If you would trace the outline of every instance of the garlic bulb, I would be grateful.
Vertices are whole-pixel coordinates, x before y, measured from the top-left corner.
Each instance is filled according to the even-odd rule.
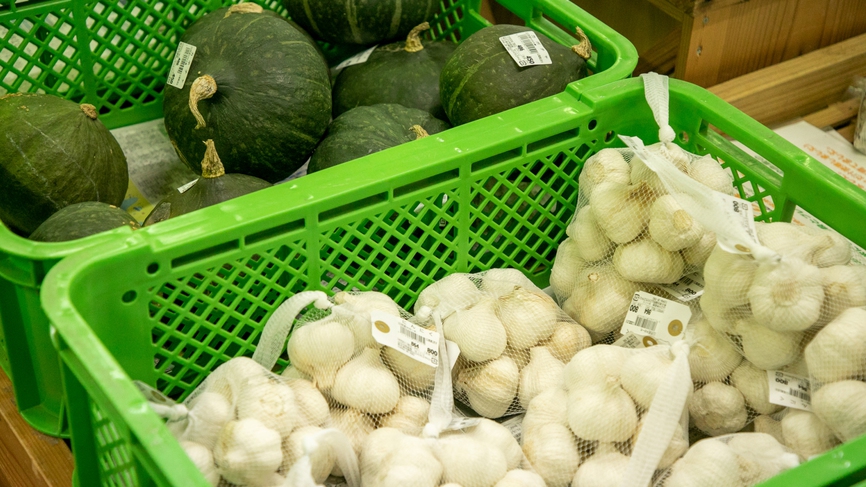
[[[288,342],[288,353],[290,362],[299,370],[313,377],[313,383],[319,390],[327,390],[332,387],[338,370],[351,358],[354,352],[354,336],[351,330],[344,325],[327,319],[312,323],[295,330]]]
[[[600,184],[606,182],[616,182],[622,184],[628,184],[630,179],[630,169],[629,165],[618,150],[614,149],[603,149],[587,160],[579,176],[578,181],[581,194],[586,198],[590,197],[594,188]]]
[[[629,350],[618,346],[603,344],[599,344],[578,352],[566,366],[563,371],[563,382],[567,391],[580,388],[587,388],[593,386],[601,386],[610,383],[618,384],[622,367],[632,354]]]
[[[203,445],[207,450],[212,450],[224,425],[235,417],[234,408],[222,394],[206,391],[199,394],[190,402],[186,428],[182,435],[179,439]]]
[[[734,387],[716,381],[705,384],[700,390],[695,392],[688,402],[689,414],[697,428],[708,435],[715,436],[738,432],[745,427],[748,416],[743,395]]]
[[[383,362],[394,374],[402,386],[410,390],[420,392],[426,391],[433,385],[435,377],[435,368],[406,355],[398,350],[391,347],[382,347],[381,352],[381,357]]]
[[[684,267],[684,262],[680,254],[667,251],[651,239],[644,239],[618,246],[614,253],[613,262],[616,271],[624,278],[633,282],[662,283],[672,283],[678,280],[682,275]]]
[[[578,324],[560,321],[556,325],[554,332],[549,338],[538,343],[539,346],[543,346],[548,348],[552,356],[563,363],[567,363],[579,351],[589,347],[592,343],[589,334],[583,327]]]
[[[580,251],[575,241],[571,238],[567,238],[559,245],[550,277],[550,284],[557,298],[562,303],[573,294],[575,286],[586,264],[584,260],[580,257]]]
[[[733,179],[729,173],[715,160],[710,155],[706,155],[692,162],[688,169],[687,174],[693,179],[715,191],[730,195],[734,195]]]
[[[370,433],[376,428],[373,420],[362,412],[355,409],[347,408],[349,409],[336,409],[332,410],[330,420],[326,426],[338,429],[344,433],[350,440],[356,453],[360,453],[362,445]],[[334,473],[337,477],[343,474]]]
[[[815,414],[844,442],[850,441],[866,433],[866,383],[856,380],[844,380],[823,385],[812,396],[812,407]]]
[[[518,269],[508,268],[494,268],[486,271],[482,276],[480,290],[490,293],[497,297],[503,296],[513,291],[515,287],[522,287],[531,290],[537,289],[537,286]]]
[[[748,406],[749,406],[758,413],[767,415],[775,413],[782,409],[782,406],[770,403],[769,400],[770,394],[769,389],[767,371],[756,368],[746,360],[731,373],[731,383],[743,396]]]
[[[301,379],[311,381],[312,377],[307,374],[302,372],[292,365],[289,365],[284,369],[280,375],[285,378],[290,379]]]
[[[709,325],[708,320],[702,319],[689,325],[686,338],[693,341],[688,358],[693,381],[701,382],[720,381],[729,375],[742,361],[742,356],[726,338]]]
[[[511,470],[519,467],[524,457],[521,447],[510,431],[504,426],[497,422],[485,418],[480,420],[479,424],[472,428],[466,433],[459,433],[478,440],[493,448],[499,449],[506,458],[507,468]]]
[[[753,282],[748,292],[750,306],[756,320],[764,326],[777,331],[802,331],[813,325],[819,317],[824,296],[821,274],[817,268],[795,258],[787,258],[778,263],[761,264],[755,273]]]
[[[866,266],[852,266],[838,265],[820,269],[821,277],[824,293],[824,301],[821,312],[820,324],[825,324],[835,318],[847,308],[866,306]]]
[[[770,435],[759,433],[739,433],[729,438],[728,445],[738,456],[741,484],[747,486],[756,485],[790,468],[796,467],[799,463],[798,457]]]
[[[464,309],[481,300],[485,295],[478,289],[473,281],[465,274],[451,274],[433,283],[422,290],[413,308],[414,313],[418,314],[421,308],[426,306],[439,312],[442,319],[446,319],[453,311]]]
[[[467,359],[476,362],[483,362],[500,356],[507,345],[507,332],[496,310],[498,304],[496,299],[485,297],[467,309],[457,310],[443,321],[445,337],[458,345],[461,355]]]
[[[321,426],[325,424],[329,417],[330,413],[327,401],[320,391],[308,380],[298,379],[287,382],[294,394],[294,398],[298,415],[296,419],[297,423],[296,427],[307,426]]]
[[[849,308],[818,332],[805,348],[804,355],[808,369],[813,378],[821,382],[829,382],[847,379],[861,379],[866,378],[866,351],[863,346],[866,341],[866,310],[859,308]]]
[[[758,415],[753,421],[754,431],[758,433],[765,433],[771,435],[779,442],[786,445],[783,435],[781,421],[767,415]]]
[[[815,250],[812,255],[812,263],[819,267],[826,267],[849,264],[852,254],[851,245],[847,239],[833,230],[827,230],[803,226],[797,228],[802,232],[813,237],[817,237],[815,246]]]
[[[305,438],[322,430],[323,429],[316,426],[305,426],[295,430],[287,437],[283,439],[282,445],[283,461],[281,470],[287,472],[298,459],[305,455],[303,443]],[[322,483],[325,481],[336,464],[336,455],[332,448],[327,444],[320,444],[310,455],[312,477],[318,483]]]
[[[430,487],[438,487],[443,471],[443,467],[424,440],[403,434],[399,431],[391,428],[380,428],[369,435],[364,443],[359,461],[361,473],[361,484],[365,487],[401,487],[405,486]]]
[[[727,252],[717,245],[705,263],[704,270],[705,291],[702,301],[711,291],[716,294],[716,299],[730,308],[749,303],[748,293],[758,266],[757,262],[753,258]]]
[[[589,201],[592,213],[598,225],[609,239],[616,243],[626,243],[636,238],[645,228],[649,218],[649,208],[654,197],[652,189],[645,183],[629,185],[615,182],[605,182],[596,186],[591,193]]]
[[[765,246],[786,257],[794,257],[802,259],[810,263],[815,252],[814,239],[810,238],[801,231],[799,226],[785,222],[773,222],[769,223],[757,222],[755,228],[756,228],[758,240]]]
[[[684,456],[672,465],[669,477],[664,482],[664,487],[731,486],[741,486],[739,476],[739,462],[737,454],[726,444],[715,439],[709,438],[697,442],[688,450]]]
[[[528,431],[524,431],[523,438],[523,451],[536,473],[541,476],[548,487],[567,487],[572,480],[580,463],[578,448],[575,438],[566,426],[556,423],[549,423]]]
[[[506,348],[502,355],[510,358],[514,361],[518,368],[521,372],[525,366],[529,363],[530,357],[529,350],[516,350],[510,347],[506,347]]]
[[[784,444],[790,448],[804,460],[807,460],[814,456],[834,448],[839,442],[831,429],[815,414],[811,412],[789,408],[786,415],[782,418],[780,426]]]
[[[530,363],[520,371],[520,376],[518,397],[521,407],[527,408],[531,400],[540,393],[548,389],[562,384],[564,364],[552,356],[548,348],[544,347],[532,347],[530,351]]]
[[[631,161],[631,170],[630,179],[632,183],[644,182],[657,194],[662,195],[668,192],[658,175],[647,166],[642,159],[635,156]],[[659,143],[647,146],[647,150],[657,154],[671,162],[681,171],[685,172],[689,163],[689,158],[681,148],[672,143]]]
[[[550,388],[539,394],[529,403],[521,426],[524,436],[531,430],[542,425],[553,423],[559,424],[564,426],[568,426],[567,394],[565,390],[559,387]]]
[[[616,383],[612,382],[608,384],[586,388],[572,389],[568,394],[568,423],[573,433],[578,437],[585,440],[607,442],[624,442],[633,436],[637,427],[637,415],[634,403],[627,393],[620,388]]]
[[[400,397],[400,390],[398,382],[394,376],[382,363],[379,357],[379,351],[374,348],[366,348],[356,357],[344,365],[337,373],[331,393],[333,399],[344,405],[372,414],[381,414],[389,412],[395,408]]]
[[[631,397],[636,405],[644,409],[648,409],[652,402],[658,388],[664,380],[669,367],[674,363],[668,351],[657,346],[658,350],[651,349],[631,355],[622,366],[620,378],[622,387]]]
[[[457,434],[440,437],[433,447],[434,454],[443,466],[442,482],[453,482],[465,487],[491,487],[506,476],[507,469],[507,460],[501,450],[470,436]]]
[[[681,250],[681,254],[686,264],[692,266],[703,267],[716,245],[716,237],[715,232],[705,231],[698,242],[691,246],[685,248]]]
[[[220,474],[214,464],[212,452],[206,447],[198,443],[187,441],[181,441],[180,444],[193,463],[212,486],[217,487],[220,481]]]
[[[354,295],[344,291],[334,295],[334,301],[339,305],[332,308],[332,313],[348,326],[354,337],[354,349],[356,353],[366,347],[382,347],[379,343],[373,338],[370,311],[380,311],[400,318],[400,309],[392,299],[383,293],[375,292],[366,292]]]
[[[296,417],[298,413],[295,402],[293,390],[287,385],[281,382],[272,381],[261,383],[256,382],[242,389],[235,404],[238,419],[254,418],[260,421],[268,428],[276,431],[283,437],[287,436],[296,426]]]
[[[541,476],[536,473],[526,470],[521,470],[515,469],[507,472],[504,478],[495,484],[494,487],[546,487],[544,480]]]
[[[794,362],[801,353],[800,343],[803,336],[803,332],[779,332],[771,330],[748,319],[741,319],[736,322],[733,331],[740,336],[742,352],[746,359],[758,368],[766,370],[775,370]]]
[[[720,292],[717,286],[707,286],[699,302],[703,317],[715,330],[721,333],[733,333],[733,328],[737,319],[744,315],[750,315],[748,305],[743,305],[731,307],[724,302],[723,292]]]
[[[599,455],[597,454],[591,457],[578,468],[572,481],[572,485],[580,487],[614,487],[620,485],[623,476],[629,464],[629,457],[617,452],[612,452]]]
[[[664,249],[670,252],[675,252],[694,245],[698,243],[705,232],[703,227],[682,207],[673,195],[664,195],[657,198],[650,208],[648,227],[650,237]],[[684,194],[677,197],[681,198],[689,198]]]
[[[257,419],[249,418],[228,422],[223,429],[213,451],[214,462],[223,478],[232,483],[252,487],[269,487],[278,483],[279,477],[276,473],[282,462],[281,438],[278,432],[268,428]]]
[[[497,418],[506,414],[516,395],[519,383],[519,371],[513,360],[507,357],[501,357],[495,360],[461,370],[456,381],[456,388],[465,393],[470,407],[482,416],[489,418]]]
[[[387,427],[399,430],[405,434],[412,436],[419,436],[428,420],[428,416],[430,404],[427,400],[414,396],[406,395],[400,398],[393,412],[380,420],[380,427]]]
[[[590,206],[587,205],[581,208],[576,214],[573,220],[566,229],[566,233],[576,244],[576,250],[579,257],[583,260],[591,262],[601,260],[610,255],[613,247],[613,243],[604,233],[598,225]]]
[[[553,300],[541,291],[536,292],[522,287],[517,287],[510,293],[500,297],[497,301],[496,313],[505,329],[507,336],[507,343],[514,349],[526,349],[535,345],[540,341],[549,338],[555,330],[559,315],[560,309]]]
[[[671,466],[674,462],[685,454],[689,447],[688,431],[684,431],[682,424],[678,423],[670,442],[658,464],[656,469],[665,469]],[[642,429],[645,417],[638,422],[638,427],[631,441],[631,445],[635,445]]]
[[[240,389],[255,381],[260,382],[268,382],[270,372],[249,357],[235,357],[217,367],[206,379],[203,386],[203,391],[222,394],[231,404],[235,401]]]
[[[638,284],[622,278],[610,264],[599,267],[588,267],[582,270],[576,282],[573,293],[563,306],[563,310],[578,323],[584,326],[595,342],[611,332],[620,328],[625,318],[634,293],[640,289]]]

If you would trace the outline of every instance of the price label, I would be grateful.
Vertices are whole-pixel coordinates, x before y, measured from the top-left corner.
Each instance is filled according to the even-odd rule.
[[[780,371],[772,370],[768,370],[767,373],[769,384],[769,402],[773,404],[809,411],[811,411],[811,399],[810,382],[808,378]]]
[[[340,63],[333,68],[334,71],[342,69],[346,67],[366,62],[370,56],[377,46],[374,46],[364,51],[350,57]]]
[[[757,235],[754,218],[754,210],[751,202],[719,192],[713,191],[709,194],[719,200],[719,205],[724,211],[719,213],[727,219],[727,226],[743,229],[749,241],[744,242],[734,233],[731,237],[721,232],[716,232],[717,241],[721,248],[729,253],[744,254],[751,254],[752,246],[756,247],[760,245]]]
[[[680,301],[687,302],[695,299],[701,296],[704,291],[704,283],[703,278],[700,273],[694,273],[687,276],[684,276],[674,283],[666,285],[659,285],[664,289],[670,293]]]
[[[178,188],[177,189],[178,192],[182,194],[189,190],[191,188],[196,184],[199,179],[199,177],[188,183]]]
[[[641,337],[631,332],[628,332],[623,335],[613,343],[613,345],[631,349],[643,348],[657,344],[652,337],[646,336]]]
[[[190,67],[196,51],[196,47],[190,44],[180,42],[174,57],[173,62],[168,75],[167,84],[179,89],[183,88],[187,79]]]
[[[646,347],[660,343],[670,344],[684,338],[685,330],[691,316],[691,311],[688,306],[638,290],[634,295],[621,330],[622,334],[632,333],[639,336],[652,338],[649,340],[641,339]]]
[[[414,324],[404,319],[381,311],[374,310],[370,312],[372,324],[372,333],[375,340],[380,344],[391,347],[416,360],[432,367],[437,367],[439,363],[439,334],[434,330],[429,330]]]
[[[514,61],[521,67],[526,67],[536,65],[544,65],[553,64],[548,52],[541,43],[534,31],[527,31],[519,33],[500,37],[500,41]]]
[[[520,444],[522,440],[522,423],[526,414],[520,414],[504,421],[500,423],[500,424],[508,429],[517,441]]]

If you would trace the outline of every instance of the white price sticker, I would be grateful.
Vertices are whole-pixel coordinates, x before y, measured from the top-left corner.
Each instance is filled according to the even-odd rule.
[[[199,178],[197,178],[182,186],[177,188],[177,191],[182,194],[189,190],[191,188],[198,182]]]
[[[520,414],[504,421],[500,423],[500,424],[508,429],[517,441],[520,444],[522,440],[522,423],[526,414]]]
[[[372,333],[375,340],[380,344],[391,347],[422,363],[435,367],[439,365],[439,334],[434,330],[428,330],[399,317],[373,309],[370,313],[372,324]]]
[[[630,332],[636,335],[650,337],[652,340],[642,340],[645,346],[655,345],[653,342],[670,344],[684,338],[685,330],[691,316],[691,310],[688,306],[638,290],[634,295],[620,332],[626,334]]]
[[[499,40],[513,59],[519,66],[524,67],[536,65],[547,65],[553,63],[547,51],[541,43],[534,31],[527,31],[519,33],[500,37]]]
[[[350,66],[363,63],[367,61],[370,56],[377,46],[374,46],[364,51],[350,57],[340,63],[333,68],[331,68],[335,71]]]
[[[754,218],[754,210],[751,202],[715,191],[709,193],[718,199],[721,206],[724,210],[723,213],[728,220],[727,225],[734,227],[738,227],[745,231],[749,238],[749,242],[755,246],[759,246]],[[744,254],[750,254],[752,249],[744,243],[729,239],[727,235],[716,231],[717,241],[721,248],[729,253]]]
[[[701,296],[704,291],[704,283],[703,278],[700,273],[694,273],[687,276],[683,276],[676,283],[665,285],[660,285],[660,287],[669,292],[680,301],[687,302],[695,299]]]
[[[196,51],[196,47],[190,44],[180,42],[178,47],[171,67],[168,75],[167,84],[176,88],[181,89],[184,87],[192,61]]]
[[[612,345],[632,349],[645,348],[656,344],[653,338],[646,336],[640,337],[631,332],[629,332],[624,334],[617,340]]]
[[[474,417],[455,417],[448,425],[443,431],[453,431],[460,430],[476,426],[480,423],[482,418]]]
[[[810,382],[808,378],[780,371],[768,370],[767,373],[769,384],[769,402],[773,404],[809,411],[811,411],[811,399]]]

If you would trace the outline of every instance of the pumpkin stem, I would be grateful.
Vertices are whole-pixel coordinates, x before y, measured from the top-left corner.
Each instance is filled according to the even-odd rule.
[[[211,98],[217,92],[217,85],[213,77],[209,75],[203,75],[195,80],[192,84],[189,97],[189,107],[197,122],[195,129],[206,127],[206,123],[198,109],[198,102],[202,100]]]
[[[217,178],[226,174],[220,158],[215,148],[215,145],[212,139],[208,139],[205,143],[206,149],[201,165],[203,178]]]
[[[86,116],[93,120],[97,119],[98,114],[94,105],[90,104],[81,104],[80,109],[84,112]]]
[[[429,133],[420,125],[414,125],[410,127],[410,129],[416,136],[416,140],[429,136]]]
[[[409,33],[406,40],[405,47],[406,52],[417,52],[423,50],[423,46],[420,39],[420,35],[423,31],[427,30],[431,27],[428,22],[423,22],[412,29]]]
[[[572,51],[580,56],[585,59],[589,59],[592,54],[592,47],[589,39],[584,32],[580,27],[576,27],[576,33],[580,43],[571,47]]]
[[[259,14],[263,13],[263,7],[254,3],[239,3],[230,7],[224,17],[227,18],[234,13],[238,13],[242,14],[251,13]]]

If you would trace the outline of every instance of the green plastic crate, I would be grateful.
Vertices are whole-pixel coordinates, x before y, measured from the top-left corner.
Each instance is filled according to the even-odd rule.
[[[53,94],[81,103],[95,104],[105,125],[112,129],[162,117],[162,91],[178,39],[188,25],[206,12],[234,2],[229,0],[0,0],[0,95],[8,92],[39,91]],[[12,380],[20,413],[35,428],[50,435],[66,436],[59,362],[49,340],[47,319],[38,304],[39,288],[46,272],[60,259],[109,239],[124,239],[131,231],[125,228],[69,243],[53,244],[36,243],[22,238],[0,225],[0,364]],[[637,62],[636,50],[626,39],[567,0],[503,0],[499,2],[527,21],[528,25],[565,44],[574,44],[573,27],[580,26],[591,40],[596,51],[589,64],[594,74],[570,86],[578,92],[629,76]],[[440,0],[440,12],[432,23],[432,34],[437,38],[449,38],[456,41],[489,24],[479,15],[480,0]],[[322,45],[327,57],[335,62],[354,52],[357,48]],[[280,0],[257,0],[261,5],[285,14]],[[204,233],[212,224],[200,222]]]
[[[616,134],[638,135],[648,142],[657,140],[657,127],[645,101],[642,80],[631,78],[575,96],[569,93],[550,98],[345,164],[338,180],[328,170],[247,196],[243,204],[230,202],[151,227],[68,258],[51,269],[41,293],[62,361],[79,485],[207,486],[131,381],[142,380],[181,401],[215,367],[233,357],[252,354],[263,324],[285,298],[304,289],[382,290],[407,309],[423,287],[449,273],[478,271],[506,265],[522,269],[539,285],[546,286],[555,252],[576,207],[578,175],[587,158],[602,148],[621,146]],[[683,147],[719,157],[732,172],[741,194],[753,192],[761,210],[756,218],[767,221],[790,220],[798,204],[861,245],[866,244],[866,194],[765,127],[703,89],[671,79],[671,122]],[[866,439],[843,446],[771,484],[792,486],[849,485],[866,474]],[[713,128],[733,136],[783,171],[783,177],[737,148]]]

